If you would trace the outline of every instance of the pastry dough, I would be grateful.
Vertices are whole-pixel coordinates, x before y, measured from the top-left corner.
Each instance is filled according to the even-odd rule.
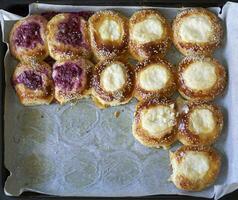
[[[76,59],[82,57],[88,58],[92,55],[91,50],[89,37],[88,30],[88,26],[87,22],[79,14],[75,13],[62,13],[56,15],[48,22],[47,27],[47,37],[50,56],[56,60],[62,61],[72,59]]]
[[[51,76],[52,70],[51,72],[51,67],[46,63],[42,61],[38,61],[40,62],[36,62],[24,63],[22,62],[17,65],[12,77],[12,83],[18,96],[20,101],[23,105],[28,106],[44,104],[50,104],[54,97],[53,84],[53,82]]]
[[[97,60],[101,60],[106,59],[110,57],[122,57],[127,54],[128,44],[129,33],[128,26],[128,21],[126,17],[115,11],[106,10],[97,12],[89,18],[89,27],[91,42],[92,49]]]
[[[141,101],[147,98],[149,98],[153,96],[162,97],[168,97],[172,95],[175,91],[176,90],[175,75],[173,67],[168,61],[161,59],[158,57],[154,57],[152,58],[143,60],[137,64],[135,69],[136,75],[136,82],[135,97],[139,100]]]
[[[141,10],[134,13],[130,19],[129,24],[129,30],[130,36],[129,47],[131,55],[137,60],[141,60],[149,58],[154,55],[159,56],[164,56],[170,46],[171,42],[171,32],[169,24],[165,18],[156,10],[147,9],[145,10]]]
[[[173,172],[171,176],[172,181],[178,189],[186,190],[191,191],[200,191],[204,189],[213,184],[219,173],[221,164],[221,158],[219,154],[211,147],[205,146],[181,146],[178,150],[174,152],[170,152],[170,160],[172,167]]]
[[[113,58],[114,59],[109,59],[99,62],[94,69],[93,73],[92,84],[92,91],[93,99],[97,106],[101,108],[104,108],[108,106],[114,106],[126,103],[130,101],[133,95],[135,81],[135,77],[133,68],[127,63],[121,61],[117,59]]]
[[[165,99],[153,98],[139,103],[136,107],[135,115],[132,128],[132,132],[135,138],[142,144],[146,146],[150,147],[161,148],[159,147],[167,148],[175,141],[176,137],[175,130],[177,123],[177,114],[175,108],[175,103],[173,100]]]
[[[179,63],[177,77],[178,85],[178,89],[180,93],[184,98],[194,100],[204,100],[202,101],[213,100],[217,96],[221,94],[224,90],[226,85],[226,72],[224,68],[216,59],[207,57],[186,57]]]
[[[180,114],[180,118],[178,128],[178,137],[179,141],[186,145],[208,145],[214,143],[215,141],[219,136],[221,132],[223,125],[223,117],[221,111],[218,106],[208,103],[195,102],[191,102],[186,105],[184,105],[188,108],[183,112]]]
[[[43,17],[39,15],[32,15],[22,19],[15,23],[10,33],[9,44],[10,42],[10,50],[12,55],[18,59],[22,61],[42,60],[48,56],[48,50],[46,36],[46,30],[47,20]]]
[[[185,55],[211,55],[214,51],[220,45],[223,35],[223,29],[219,19],[215,14],[206,9],[202,8],[194,8],[188,9],[183,11],[177,15],[173,22],[173,27],[172,25],[173,33],[173,40],[175,45],[179,51]]]
[[[89,95],[90,89],[90,80],[92,72],[93,64],[89,61],[83,58],[79,58],[76,60],[57,61],[53,66],[53,71],[52,76],[54,81],[55,89],[55,99],[61,104],[63,104],[69,101],[76,100],[80,99]]]

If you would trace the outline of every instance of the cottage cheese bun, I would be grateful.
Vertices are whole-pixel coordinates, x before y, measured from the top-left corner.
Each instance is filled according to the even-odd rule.
[[[155,97],[169,97],[173,95],[177,88],[176,85],[175,75],[175,71],[172,65],[167,61],[158,57],[151,57],[153,58],[146,59],[138,63],[135,68],[136,75],[136,79],[135,96],[139,101],[142,101],[148,98]]]
[[[226,70],[216,59],[208,57],[186,57],[178,64],[177,79],[178,91],[183,97],[189,100],[195,100],[210,101],[214,99],[218,96],[222,94],[225,88],[227,83]]]
[[[113,58],[107,59],[100,62],[96,65],[93,71],[93,75],[91,84],[92,86],[92,97],[95,103],[98,107],[103,108],[110,106],[115,106],[128,103],[132,99],[135,85],[135,77],[133,68],[130,64],[120,60]]]
[[[222,113],[220,109],[217,105],[209,103],[197,102],[190,102],[184,105],[183,111],[180,115],[179,120],[178,131],[177,135],[179,141],[185,145],[208,145],[213,144],[220,135],[223,127],[223,117]]]
[[[207,146],[183,146],[174,152],[170,152],[170,160],[173,172],[172,171],[171,180],[175,185],[178,189],[190,191],[200,191],[206,188],[214,183],[219,173],[221,165],[221,158],[217,151],[211,147]]]
[[[163,57],[171,46],[171,31],[170,26],[166,19],[162,16],[158,10],[147,9],[143,10],[139,10],[133,14],[129,21],[129,30],[130,36],[129,47],[131,55],[136,59],[140,61],[151,57],[152,56],[158,56]]]
[[[179,13],[176,17],[173,22],[172,28],[173,32],[173,41],[175,45],[180,52],[185,55],[205,55],[209,56],[218,48],[221,43],[223,35],[223,29],[219,18],[215,14],[208,10],[203,8],[190,8],[192,9],[187,9]]]
[[[107,10],[97,12],[89,18],[89,28],[91,44],[94,55],[96,58],[96,60],[100,60],[107,59],[113,57],[127,57],[128,51],[129,28],[128,27],[128,19],[120,13],[115,11]]]
[[[162,147],[166,149],[170,147],[170,146],[176,139],[177,114],[175,105],[175,101],[168,99],[163,98],[155,98],[148,99],[143,102],[139,102],[136,107],[132,129],[133,136],[142,144],[148,147],[158,148]]]

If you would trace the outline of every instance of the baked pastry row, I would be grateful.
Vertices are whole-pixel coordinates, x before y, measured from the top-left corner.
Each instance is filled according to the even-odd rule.
[[[12,83],[18,96],[21,103],[26,106],[46,104],[50,104],[54,99],[58,101],[61,104],[71,101],[75,99],[80,99],[88,95],[88,91],[90,90],[90,78],[92,74],[92,70],[93,64],[89,61],[85,59],[81,58],[73,61],[56,61],[52,68],[47,62],[40,61],[33,63],[32,62],[28,63],[22,62],[17,65],[12,77]]]
[[[60,13],[51,18],[49,22],[43,17],[38,15],[29,16],[19,21],[14,25],[10,34],[10,49],[12,54],[18,59],[23,61],[42,60],[49,55],[56,60],[62,61],[81,57],[89,58],[94,54],[96,61],[116,57],[123,58],[128,56],[128,51],[136,59],[140,61],[155,56],[163,57],[171,46],[172,39],[179,51],[185,55],[211,55],[221,42],[222,36],[222,27],[217,16],[208,10],[200,8],[196,8],[183,11],[177,15],[173,23],[172,29],[167,21],[158,10],[153,10],[149,9],[136,11],[129,20],[121,14],[115,11],[106,10],[97,12],[90,17],[88,21],[78,13]]]
[[[139,102],[136,107],[132,129],[133,134],[136,139],[145,146],[158,148],[162,147],[167,148],[177,139],[185,145],[209,145],[214,143],[219,136],[221,132],[223,125],[223,116],[221,111],[219,107],[211,103],[207,103],[195,101],[189,102],[183,105],[183,111],[179,112],[177,105],[175,101],[167,98],[157,98],[155,97],[142,102]]]
[[[95,67],[89,60],[80,57],[74,60],[56,61],[53,65],[52,69],[45,61],[29,62],[22,62],[17,66],[13,76],[13,82],[21,101],[24,105],[33,104],[42,104],[42,101],[37,102],[38,89],[43,90],[44,82],[44,78],[48,78],[47,85],[47,93],[49,92],[49,88],[53,88],[55,97],[58,102],[62,104],[72,100],[81,98],[92,94],[94,102],[100,107],[114,106],[127,103],[135,96],[140,101],[156,97],[163,98],[172,96],[177,89],[186,99],[200,101],[207,101],[212,100],[223,92],[226,85],[226,73],[224,68],[217,60],[210,58],[186,57],[179,64],[177,72],[171,64],[167,61],[158,57],[154,57],[141,61],[134,67],[124,60],[112,58],[100,61]],[[26,98],[33,98],[31,103],[27,103]],[[42,68],[47,68],[48,71],[47,76]],[[53,98],[49,98],[46,103],[50,103]],[[28,93],[32,93],[32,97],[30,97]],[[24,99],[22,95],[26,95]]]

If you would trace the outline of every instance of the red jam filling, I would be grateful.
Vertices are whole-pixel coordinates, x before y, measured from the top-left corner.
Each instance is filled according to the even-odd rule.
[[[59,24],[58,27],[59,30],[57,34],[56,38],[58,41],[68,45],[79,46],[84,46],[84,40],[82,32],[82,26],[80,16],[77,14],[71,14],[71,15],[68,20]]]
[[[19,75],[16,79],[15,83],[22,84],[23,84],[27,87],[34,90],[37,89],[41,88],[43,84],[42,77],[34,72],[29,70],[30,71],[25,71]]]
[[[55,67],[54,72],[53,78],[56,86],[57,86],[65,90],[72,90],[75,85],[76,85],[81,88],[82,84],[81,85],[83,71],[82,68],[78,67],[78,65],[74,63],[66,63],[62,65],[60,65]]]
[[[38,23],[34,22],[29,22],[31,23],[24,24],[19,27],[15,36],[15,41],[16,45],[20,47],[31,48],[31,49],[36,47],[37,43],[43,44],[43,41],[41,37],[40,30],[40,26]]]

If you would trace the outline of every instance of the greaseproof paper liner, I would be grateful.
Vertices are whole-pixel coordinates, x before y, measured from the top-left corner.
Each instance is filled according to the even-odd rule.
[[[201,192],[186,192],[177,190],[173,184],[168,181],[171,173],[169,163],[168,150],[147,148],[136,142],[131,133],[131,129],[135,100],[126,105],[100,110],[94,106],[90,99],[80,101],[62,106],[58,105],[25,107],[20,104],[11,85],[10,79],[17,62],[7,50],[4,62],[6,83],[5,96],[5,128],[4,132],[5,148],[5,166],[11,173],[5,184],[5,194],[17,196],[24,191],[36,191],[42,193],[63,196],[139,196],[165,194],[179,194],[205,197],[217,199],[238,188],[238,151],[236,147],[238,143],[238,114],[237,110],[238,102],[237,88],[238,84],[238,25],[236,21],[238,14],[238,4],[229,2],[223,7],[221,14],[219,8],[211,8],[224,22],[225,35],[222,47],[217,51],[215,57],[227,68],[229,80],[225,95],[216,102],[222,106],[225,120],[225,125],[221,136],[215,146],[223,157],[221,173],[214,185]],[[128,17],[135,11],[145,7],[82,6],[54,5],[34,3],[30,5],[29,10],[30,14],[48,12],[67,12],[87,10],[95,11],[105,9],[114,9],[120,11]],[[15,21],[22,17],[1,10],[1,23],[4,42],[8,43],[9,32]],[[181,8],[154,8],[159,10],[171,21]],[[167,58],[176,65],[182,57],[176,50],[172,49]],[[113,115],[117,111],[121,112],[118,118]],[[173,145],[172,150],[178,149],[179,144]]]

